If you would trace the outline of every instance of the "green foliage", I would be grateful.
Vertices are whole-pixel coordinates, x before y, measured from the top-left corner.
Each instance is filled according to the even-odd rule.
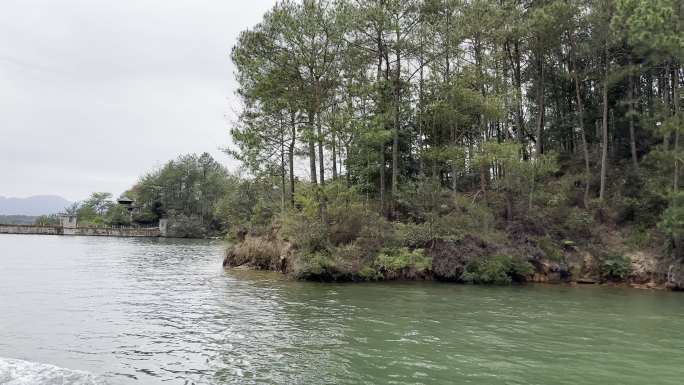
[[[110,208],[112,208],[115,204],[112,200],[112,194],[105,192],[95,192],[86,200],[80,203],[77,212],[78,222],[84,224],[88,223],[90,224],[101,225],[106,222],[104,216]]]
[[[673,196],[671,205],[664,211],[661,222],[657,225],[661,230],[672,239],[677,240],[684,239],[684,192],[680,192]]]
[[[632,270],[630,258],[620,255],[610,255],[601,259],[599,265],[599,269],[601,276],[604,280],[616,281],[623,280],[628,277]]]
[[[194,154],[180,156],[175,160],[167,162],[164,166],[142,177],[132,189],[124,194],[135,200],[141,206],[144,215],[141,219],[148,223],[153,222],[164,216],[172,217],[179,216],[184,218],[197,217],[203,229],[199,232],[222,231],[224,224],[216,214],[216,208],[220,200],[225,196],[231,181],[226,169],[214,160],[207,152],[199,156]]]
[[[141,225],[154,225],[158,223],[159,217],[154,208],[148,207],[144,207],[140,212],[133,214],[132,218],[132,222]]]
[[[653,229],[639,227],[634,228],[630,229],[627,240],[627,246],[634,249],[642,249],[650,247],[655,244],[658,244],[654,240],[655,238]]]
[[[60,221],[57,215],[53,214],[49,215],[43,215],[36,218],[33,222],[34,225],[41,226],[56,226],[60,225]]]
[[[423,249],[416,249],[412,250],[405,248],[384,249],[377,255],[375,263],[380,270],[397,272],[408,269],[421,272],[430,270],[432,265],[432,258],[425,256]]]
[[[429,244],[434,238],[433,234],[430,228],[430,224],[426,222],[422,223],[406,222],[407,223],[399,222],[394,224],[394,226],[397,236],[406,247],[423,247]]]
[[[333,265],[329,257],[320,253],[307,253],[302,255],[297,259],[298,263],[295,268],[293,273],[295,277],[303,279],[314,277],[319,277],[325,274]]]
[[[301,187],[295,197],[297,210],[292,210],[284,213],[279,220],[282,235],[288,240],[303,250],[314,252],[331,249],[336,246],[358,242],[365,245],[364,251],[370,253],[378,249],[377,243],[387,242],[392,236],[393,231],[392,226],[375,212],[368,209],[361,201],[360,197],[353,188],[348,188],[340,183],[331,183],[323,189],[316,187]],[[325,203],[325,214],[322,219],[319,202],[322,196]]]
[[[365,281],[373,281],[380,280],[384,277],[383,276],[378,270],[373,267],[369,265],[363,265],[359,271],[358,274],[361,279]]]
[[[591,237],[594,226],[594,219],[590,212],[576,207],[570,208],[570,209],[565,218],[558,218],[565,228],[567,235],[575,239],[586,239]]]
[[[537,239],[537,246],[541,249],[544,254],[549,260],[559,262],[563,260],[563,255],[561,250],[552,239],[548,236],[544,236]]]
[[[328,238],[328,233],[326,228],[317,220],[311,220],[306,214],[293,212],[282,217],[280,221],[281,229],[281,234],[286,241],[290,242],[303,252],[307,253],[318,252],[328,250],[331,244]]]
[[[424,254],[423,250],[419,249],[411,250],[407,248],[385,248],[375,256],[371,258],[365,258],[362,250],[357,245],[343,245],[331,249],[331,251],[305,252],[297,253],[292,273],[296,278],[314,280],[372,280],[406,278],[410,279],[427,274],[431,271],[432,259]]]
[[[674,54],[684,56],[684,36],[680,33],[682,24],[681,5],[680,0],[651,0],[647,1],[633,0],[618,0],[615,15],[612,26],[615,30],[625,35],[630,43],[646,51],[655,51],[661,55]]]
[[[467,265],[466,269],[461,278],[465,282],[480,284],[494,284],[501,285],[510,284],[514,282],[524,282],[534,271],[534,267],[528,262],[521,259],[503,255],[496,255],[474,260]]]
[[[278,192],[274,189],[275,183],[272,179],[264,178],[245,179],[234,176],[228,176],[225,191],[216,204],[214,215],[220,222],[223,228],[231,228],[235,230],[247,228],[267,229],[275,215],[280,211]]]
[[[202,238],[206,236],[206,227],[202,223],[200,217],[194,216],[188,216],[181,214],[170,218],[168,232],[169,236],[181,238]]]
[[[123,206],[119,205],[115,205],[109,208],[105,216],[105,222],[113,226],[127,226],[131,225],[131,216],[127,208]]]
[[[402,189],[402,194],[398,206],[409,221],[394,225],[400,234],[400,238],[405,239],[407,246],[416,246],[421,247],[434,239],[451,240],[461,239],[464,234],[471,233],[495,234],[494,228],[495,218],[489,207],[475,203],[470,199],[462,195],[454,193],[441,187],[438,181],[428,179],[424,179],[413,183],[407,183]]]

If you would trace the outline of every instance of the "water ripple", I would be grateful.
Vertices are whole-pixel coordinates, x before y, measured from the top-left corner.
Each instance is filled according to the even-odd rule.
[[[110,384],[567,384],[680,384],[684,374],[684,294],[601,288],[575,288],[559,286],[495,288],[423,283],[351,284],[339,285],[291,282],[275,274],[244,271],[223,271],[220,263],[223,244],[214,242],[167,240],[61,237],[0,236],[0,356],[43,362],[97,374]],[[0,360],[0,383],[7,383],[8,360]],[[34,384],[53,384],[45,379]]]

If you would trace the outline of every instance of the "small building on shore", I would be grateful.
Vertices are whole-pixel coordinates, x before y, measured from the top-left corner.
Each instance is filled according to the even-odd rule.
[[[68,214],[64,213],[66,214],[60,214],[59,216],[60,226],[63,228],[77,228],[77,215],[75,214]]]

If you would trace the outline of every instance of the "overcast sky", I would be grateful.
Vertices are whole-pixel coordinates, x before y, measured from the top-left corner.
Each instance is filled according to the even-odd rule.
[[[183,153],[207,151],[230,169],[236,164],[218,149],[231,141],[228,132],[235,110],[233,94],[236,86],[229,53],[240,31],[257,23],[264,12],[274,4],[274,0],[95,0],[2,0],[0,12],[0,196],[24,197],[33,195],[52,194],[79,201],[94,191],[108,191],[118,195],[133,184],[140,175]]]

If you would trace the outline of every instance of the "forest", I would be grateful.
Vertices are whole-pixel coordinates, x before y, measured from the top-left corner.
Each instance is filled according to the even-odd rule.
[[[681,263],[684,195],[680,191],[680,152],[682,60],[684,56],[683,2],[676,0],[350,0],[279,1],[256,26],[242,32],[231,54],[239,84],[240,115],[231,132],[234,144],[227,152],[241,160],[253,178],[275,186],[256,206],[270,208],[266,217],[261,209],[230,221],[242,224],[239,244],[228,252],[227,264],[286,270],[302,277],[349,279],[376,277],[428,276],[463,281],[516,281],[555,262],[562,276],[594,275],[599,279],[626,279],[634,265],[627,252],[642,249],[659,268],[650,269],[663,280],[674,280]],[[588,252],[593,257],[595,269],[568,261]]]

